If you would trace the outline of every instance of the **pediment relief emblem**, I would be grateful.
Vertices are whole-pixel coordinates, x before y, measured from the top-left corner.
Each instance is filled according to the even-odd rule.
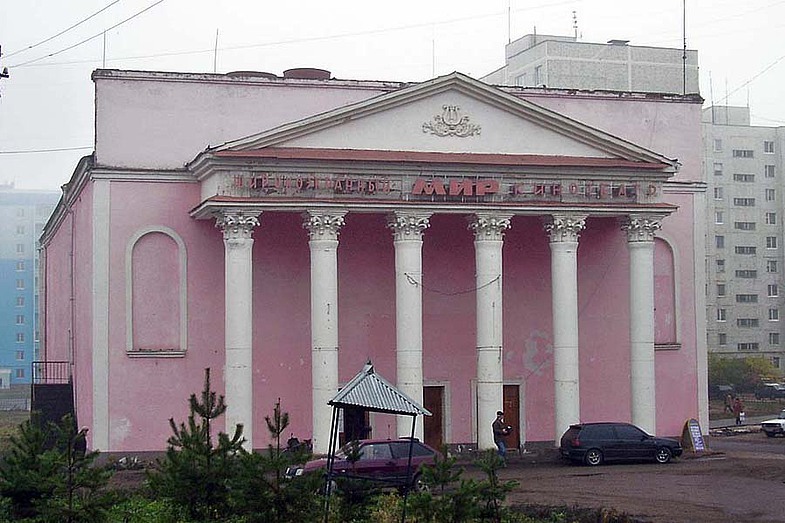
[[[443,105],[441,115],[434,115],[431,121],[423,123],[422,128],[423,132],[442,137],[452,136],[459,137],[467,137],[480,134],[482,126],[471,123],[469,115],[461,115],[460,107],[456,105]]]

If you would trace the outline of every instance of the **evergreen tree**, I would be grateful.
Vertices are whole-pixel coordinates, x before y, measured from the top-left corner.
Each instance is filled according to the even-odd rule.
[[[229,484],[231,479],[237,475],[241,457],[247,454],[243,448],[242,425],[238,423],[232,436],[219,431],[216,445],[212,435],[212,422],[225,413],[226,407],[223,396],[218,396],[211,388],[209,367],[205,372],[205,383],[200,398],[193,393],[189,400],[190,413],[186,423],[176,424],[172,417],[169,421],[173,434],[168,440],[168,446],[165,458],[159,464],[159,470],[148,477],[153,491],[183,508],[191,518],[201,520],[219,520],[229,515],[231,508],[229,501]]]
[[[20,425],[18,434],[10,437],[10,447],[0,464],[0,495],[10,500],[12,517],[19,519],[37,515],[35,506],[36,502],[51,495],[55,487],[54,479],[58,465],[55,452],[47,451],[47,442],[50,438],[50,426],[42,427],[37,413],[33,412],[30,419]]]

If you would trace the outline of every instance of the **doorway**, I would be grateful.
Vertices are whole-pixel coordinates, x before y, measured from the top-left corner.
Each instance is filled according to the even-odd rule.
[[[426,444],[440,451],[444,443],[444,408],[445,386],[425,386],[423,390],[424,407],[431,412],[433,416],[424,416],[424,439]]]
[[[511,433],[505,437],[505,441],[507,448],[514,449],[520,449],[521,443],[520,418],[520,385],[504,385],[503,390],[503,404],[504,418],[507,424],[512,427]]]

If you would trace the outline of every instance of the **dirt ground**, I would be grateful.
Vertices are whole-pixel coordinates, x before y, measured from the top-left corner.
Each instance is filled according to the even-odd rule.
[[[684,457],[666,465],[644,463],[606,465],[595,468],[558,463],[548,459],[534,464],[524,456],[520,458],[511,457],[509,465],[500,475],[503,479],[514,479],[520,482],[519,488],[507,498],[510,503],[527,503],[556,506],[576,506],[586,508],[611,508],[653,523],[758,523],[785,522],[785,438],[769,439],[759,432],[728,437],[716,437],[709,440],[711,452],[701,457]]]

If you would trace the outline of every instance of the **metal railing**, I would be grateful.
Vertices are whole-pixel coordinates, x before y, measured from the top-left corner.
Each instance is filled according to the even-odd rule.
[[[66,361],[34,361],[32,364],[32,384],[67,384],[71,383],[72,375],[70,362]]]

